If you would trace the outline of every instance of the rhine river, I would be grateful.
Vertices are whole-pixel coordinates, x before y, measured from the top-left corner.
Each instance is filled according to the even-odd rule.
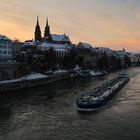
[[[90,113],[77,113],[75,106],[75,101],[78,95],[85,92],[90,91],[95,87],[99,85],[109,79],[113,78],[115,74],[110,74],[105,77],[101,78],[82,79],[72,80],[57,82],[53,84],[42,87],[13,92],[4,95],[0,95],[0,140],[140,140],[140,68],[131,68],[127,71],[131,74],[131,79],[127,85],[106,105],[104,107],[102,110]]]

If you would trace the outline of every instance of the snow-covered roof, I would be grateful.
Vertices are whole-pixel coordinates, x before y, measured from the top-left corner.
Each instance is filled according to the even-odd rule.
[[[7,37],[8,36],[2,35],[0,34],[0,40],[5,40],[10,41],[12,40]]]
[[[115,51],[116,53],[122,55],[126,55],[127,53],[123,51]]]
[[[91,49],[92,47],[90,44],[82,42],[79,42],[77,46],[81,48]]]
[[[40,49],[43,50],[47,50],[51,48],[52,48],[56,51],[62,51],[60,52],[65,51],[67,50],[65,49],[69,46],[66,44],[61,44],[47,43],[41,43],[43,44],[39,45]]]
[[[135,56],[131,53],[122,51],[118,50],[120,51],[114,51],[114,54],[118,57],[122,57],[122,58],[126,56],[131,57]]]
[[[45,48],[50,48],[61,49],[65,49],[67,46],[67,44],[61,44],[47,43],[41,43],[43,44],[39,45],[40,47]]]
[[[52,40],[55,41],[60,42],[58,41],[62,42],[61,41],[69,42],[70,40],[68,36],[64,34],[64,35],[51,34]]]
[[[110,48],[102,47],[99,47],[95,48],[98,52],[105,53],[113,53],[113,52]]]
[[[25,42],[24,45],[25,47],[32,46],[36,46],[36,42],[34,41],[28,41],[30,42]]]

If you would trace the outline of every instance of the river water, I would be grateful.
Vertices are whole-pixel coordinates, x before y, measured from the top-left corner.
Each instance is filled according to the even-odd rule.
[[[98,78],[70,80],[58,82],[47,86],[30,89],[8,93],[0,96],[0,140],[139,140],[140,138],[140,68],[132,68],[128,70],[131,76],[131,80],[108,104],[104,106],[102,110],[90,113],[77,113],[75,106],[75,101],[78,95],[85,92],[90,91],[98,85],[100,85],[107,80],[113,78],[116,73],[109,74],[108,76],[102,78]]]

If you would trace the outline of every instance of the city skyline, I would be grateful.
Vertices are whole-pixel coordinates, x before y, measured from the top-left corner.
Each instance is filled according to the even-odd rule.
[[[51,33],[61,34],[65,33],[69,35],[73,43],[77,43],[80,41],[86,42],[91,44],[95,47],[99,46],[108,47],[116,50],[124,48],[128,51],[140,52],[140,30],[139,32],[140,26],[140,2],[137,0],[124,0],[123,2],[119,0],[118,1],[112,0],[106,0],[106,2],[102,0],[98,1],[99,0],[86,0],[88,1],[80,0],[72,1],[66,0],[52,0],[54,1],[48,0],[34,0],[28,1],[26,0],[22,3],[17,0],[9,1],[11,0],[2,0],[0,3],[0,7],[2,12],[0,16],[1,20],[0,25],[1,34],[4,34],[13,39],[17,38],[22,41],[34,38],[34,29],[36,22],[36,17],[39,16],[40,18],[40,23],[42,34],[43,36],[47,16],[49,19],[49,23],[51,26]]]

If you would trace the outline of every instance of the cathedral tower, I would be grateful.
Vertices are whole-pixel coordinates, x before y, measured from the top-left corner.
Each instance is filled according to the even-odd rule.
[[[48,17],[46,20],[46,25],[44,33],[44,37],[47,42],[51,42],[52,40],[50,31],[50,27],[48,23]]]
[[[50,34],[50,26],[48,24],[48,19],[47,17],[46,24],[46,25],[44,33],[44,37],[51,35]]]
[[[35,41],[40,41],[41,42],[42,41],[41,32],[39,24],[39,17],[37,15],[37,24],[35,28]]]

